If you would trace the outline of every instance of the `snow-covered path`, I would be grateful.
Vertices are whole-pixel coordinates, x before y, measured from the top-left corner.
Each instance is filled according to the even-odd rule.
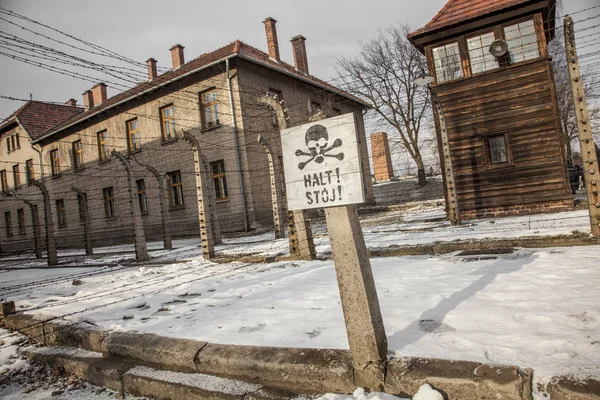
[[[458,359],[514,364],[535,369],[536,379],[543,381],[554,375],[567,374],[600,378],[600,303],[597,289],[600,285],[600,246],[557,248],[539,250],[520,250],[496,259],[476,260],[455,255],[381,258],[371,260],[388,337],[390,354]],[[223,343],[277,346],[339,348],[348,348],[333,261],[285,262],[266,264],[215,264],[195,260],[161,267],[127,268],[81,278],[82,284],[74,286],[71,277],[44,285],[44,270],[6,271],[1,274],[3,290],[9,298],[16,301],[19,309],[47,315],[67,315],[66,319],[86,321],[109,329],[144,332]],[[17,286],[29,280],[37,282],[32,286]],[[66,274],[76,273],[73,269],[58,270]]]

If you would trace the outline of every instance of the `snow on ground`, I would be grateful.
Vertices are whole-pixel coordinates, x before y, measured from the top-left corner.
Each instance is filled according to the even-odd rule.
[[[459,226],[451,226],[445,218],[443,207],[437,206],[435,201],[409,204],[408,209],[362,215],[361,219],[365,241],[369,249],[382,249],[392,246],[419,245],[460,240],[504,239],[509,238],[567,235],[579,232],[590,233],[588,212],[584,210],[559,213],[489,219],[468,220]],[[273,232],[262,232],[239,237],[224,238],[223,243],[215,247],[217,254],[223,256],[237,256],[241,254],[250,254],[262,256],[289,255],[288,238],[274,239]],[[113,267],[132,264],[135,260],[133,243],[116,246],[94,248],[94,256],[86,258],[84,250],[60,250],[58,254],[61,265],[72,267]],[[161,242],[148,242],[148,248],[152,263],[162,264],[171,262],[191,260],[201,256],[201,247],[197,238],[173,240],[174,251],[163,250]],[[26,268],[42,268],[46,266],[46,259],[36,260],[30,253],[0,257],[0,275],[3,269]],[[312,229],[318,257],[327,257],[331,255],[331,248],[324,219],[315,218],[312,222]]]
[[[555,375],[571,374],[600,378],[600,303],[596,292],[600,282],[600,245],[574,248],[522,249],[495,259],[479,259],[455,255],[377,258],[371,260],[388,338],[390,355],[431,357],[511,364],[535,369],[536,379],[541,382]],[[18,310],[50,316],[64,316],[68,320],[83,321],[117,331],[149,332],[176,337],[244,345],[332,348],[348,348],[333,261],[282,262],[266,264],[229,263],[220,265],[193,259],[189,262],[156,267],[129,268],[81,278],[81,285],[73,285],[71,277],[45,285],[37,270],[31,270],[29,276],[22,271],[4,271],[2,279],[15,287],[7,297],[16,301]],[[63,269],[64,274],[72,273],[73,269]],[[16,286],[30,281],[31,286]]]

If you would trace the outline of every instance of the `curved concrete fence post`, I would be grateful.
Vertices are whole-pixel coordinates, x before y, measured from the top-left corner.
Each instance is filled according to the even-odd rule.
[[[26,199],[21,198],[17,196],[14,190],[8,191],[8,195],[22,201],[29,206],[31,214],[33,232],[34,236],[34,242],[36,258],[39,259],[43,258],[42,250],[40,233],[39,228],[39,216],[37,206],[32,202]]]
[[[191,145],[193,152],[196,180],[199,225],[200,227],[200,234],[203,258],[209,260],[213,258],[215,254],[214,247],[214,243],[213,230],[208,228],[211,226],[211,220],[210,201],[207,194],[207,190],[206,176],[204,170],[199,142],[193,135],[188,132],[182,132],[182,138],[187,141]]]
[[[117,158],[124,166],[127,172],[130,208],[133,221],[135,237],[135,247],[136,261],[140,262],[149,260],[149,258],[141,213],[138,202],[136,200],[136,196],[137,190],[135,184],[135,180],[131,166],[127,159],[121,154],[115,150],[112,150],[111,154]]]
[[[56,243],[54,233],[53,221],[51,207],[51,201],[49,193],[47,189],[43,183],[36,180],[32,180],[32,183],[39,188],[43,196],[44,210],[45,224],[48,260],[48,265],[53,266],[58,264],[57,252],[56,247]]]
[[[159,198],[161,214],[161,221],[163,237],[163,243],[164,249],[172,250],[172,240],[170,232],[169,225],[167,207],[167,200],[165,182],[165,175],[161,175],[154,167],[146,165],[147,170],[151,172],[156,179],[158,184],[159,192]]]
[[[316,259],[316,253],[312,233],[311,225],[307,211],[304,210],[288,211],[288,237],[290,250],[290,254],[301,259]],[[277,119],[280,131],[288,127],[286,113],[283,107],[283,100],[278,99],[277,95],[270,93],[266,93],[266,95],[261,97],[262,102],[272,109]]]
[[[79,202],[82,208],[82,212],[81,217],[83,218],[84,232],[84,237],[86,249],[86,255],[93,255],[93,249],[91,239],[91,230],[89,210],[88,206],[87,197],[86,193],[77,188],[73,186],[70,188],[77,193]]]

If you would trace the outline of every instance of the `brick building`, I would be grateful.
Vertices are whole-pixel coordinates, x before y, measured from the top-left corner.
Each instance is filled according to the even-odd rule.
[[[83,247],[83,232],[79,197],[74,188],[85,194],[89,206],[92,242],[94,246],[131,241],[133,237],[133,222],[130,210],[126,169],[111,153],[113,149],[130,158],[133,166],[146,239],[159,239],[161,231],[158,182],[145,166],[150,166],[168,176],[169,222],[172,236],[197,236],[199,227],[193,154],[189,143],[181,139],[182,132],[189,132],[200,141],[202,155],[209,161],[221,231],[241,231],[251,226],[272,225],[271,196],[267,156],[257,139],[259,133],[272,143],[275,149],[280,148],[277,121],[262,100],[267,92],[274,93],[284,100],[290,126],[306,123],[310,115],[320,108],[329,116],[353,112],[359,115],[359,136],[367,200],[372,198],[369,162],[362,113],[368,104],[309,74],[304,36],[297,36],[292,39],[294,66],[280,60],[275,19],[267,18],[264,22],[267,36],[268,54],[238,40],[186,63],[183,45],[171,47],[172,70],[158,75],[156,59],[148,59],[148,80],[108,99],[106,84],[99,83],[83,94],[84,108],[75,107],[73,100],[64,105],[30,102],[24,106],[25,110],[43,107],[54,110],[57,118],[32,132],[21,119],[22,109],[0,126],[2,164],[0,171],[6,168],[5,193],[14,190],[15,196],[2,195],[0,212],[10,216],[0,222],[0,242],[2,253],[32,248],[32,222],[27,211],[21,228],[16,228],[26,205],[21,199],[29,200],[42,208],[42,196],[38,187],[16,182],[12,175],[12,165],[18,165],[16,176],[25,174],[27,160],[33,161],[36,180],[40,178],[50,193],[55,236],[58,248]],[[18,132],[21,148],[9,153],[10,136]],[[44,116],[41,110],[31,118],[35,122]]]
[[[378,132],[371,134],[371,149],[373,164],[374,178],[376,182],[383,182],[390,181],[394,176],[392,162],[387,133],[383,132]]]

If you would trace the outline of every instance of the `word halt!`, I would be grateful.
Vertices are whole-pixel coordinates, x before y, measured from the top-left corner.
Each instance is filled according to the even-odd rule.
[[[305,195],[308,205],[317,204],[327,204],[342,201],[342,186],[340,181],[339,168],[335,168],[335,172],[330,170],[317,173],[307,174],[304,175],[304,186],[306,190]]]

